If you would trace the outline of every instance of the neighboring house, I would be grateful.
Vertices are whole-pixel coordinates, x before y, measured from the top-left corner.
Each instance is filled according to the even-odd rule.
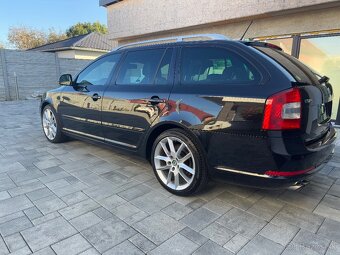
[[[46,44],[29,50],[29,51],[33,51],[52,52],[57,54],[59,58],[84,59],[92,60],[112,50],[115,46],[114,41],[108,39],[108,36],[95,32],[87,34],[78,36],[67,39],[53,43]]]
[[[244,39],[264,40],[282,47],[284,51],[298,58],[313,68],[318,72],[331,78],[334,90],[333,119],[336,115],[340,94],[340,1],[330,0],[273,0],[269,1],[247,0],[236,0],[232,1],[218,0],[121,0],[99,0],[99,5],[107,8],[109,39],[114,40],[120,45],[131,42],[154,39],[164,37],[193,34],[212,33],[217,33],[226,35],[233,39],[240,39],[244,34]]]

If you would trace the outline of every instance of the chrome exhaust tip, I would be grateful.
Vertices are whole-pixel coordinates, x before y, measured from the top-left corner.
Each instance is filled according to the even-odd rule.
[[[299,181],[295,183],[289,187],[287,188],[290,190],[298,190],[309,184],[309,181],[305,180],[300,180],[302,181]]]

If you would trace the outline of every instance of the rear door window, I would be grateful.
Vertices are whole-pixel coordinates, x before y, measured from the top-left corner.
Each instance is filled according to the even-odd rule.
[[[165,49],[154,49],[150,50],[144,50],[134,51],[128,52],[126,56],[120,69],[116,84],[121,85],[140,85],[153,84],[155,79],[158,68],[165,52]]]
[[[260,78],[260,76],[256,69],[240,56],[233,52],[223,48],[211,47],[190,47],[182,49],[181,58],[181,84],[223,84],[227,85],[240,84],[257,84]]]

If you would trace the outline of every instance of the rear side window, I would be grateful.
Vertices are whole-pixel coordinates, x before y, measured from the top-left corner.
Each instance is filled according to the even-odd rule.
[[[208,47],[194,47],[190,48],[183,48],[181,56],[181,84],[224,84],[228,85],[237,84],[255,84],[259,81],[260,75],[247,61],[240,56],[224,48]]]
[[[309,84],[319,84],[318,79],[315,73],[309,68],[301,62],[295,58],[281,51],[280,51],[266,47],[254,47],[258,50],[262,52],[277,62],[289,72],[294,78],[297,82]]]
[[[128,52],[126,57],[122,65],[117,79],[116,84],[121,85],[134,85],[149,84],[153,84],[159,66],[165,52],[165,49],[154,49],[152,50],[143,50],[131,52]]]

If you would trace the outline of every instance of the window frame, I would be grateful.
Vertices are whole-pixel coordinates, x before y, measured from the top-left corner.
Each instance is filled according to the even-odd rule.
[[[117,69],[118,65],[119,65],[122,58],[122,54],[119,52],[115,53],[112,53],[106,54],[102,56],[91,62],[78,73],[75,78],[73,82],[74,85],[78,85],[80,83],[77,83],[78,81],[79,76],[87,69],[98,62],[99,61],[105,58],[111,57],[117,55],[118,57],[118,59],[115,65],[112,69],[107,79],[106,80],[105,84],[101,85],[98,85],[88,84],[88,86],[103,86],[101,87],[107,86],[110,82],[113,76],[113,75]]]
[[[263,80],[263,75],[262,71],[248,60],[245,56],[242,50],[232,46],[224,44],[223,45],[219,44],[213,44],[209,43],[207,44],[195,44],[181,45],[179,48],[179,53],[177,59],[176,70],[177,68],[176,77],[176,82],[179,86],[186,87],[210,86],[221,86],[225,87],[240,86],[245,87],[249,86],[253,87],[256,86],[263,85],[264,81]],[[182,79],[181,75],[182,71],[182,62],[183,50],[189,48],[216,48],[224,50],[229,51],[241,58],[247,64],[258,73],[259,79],[253,83],[245,82],[235,82],[223,84],[224,83],[214,83],[204,82],[195,84],[195,83],[188,84],[182,83]],[[248,59],[253,59],[250,55]]]
[[[157,86],[157,84],[155,84],[155,79],[157,75],[160,68],[160,66],[167,52],[167,50],[172,50],[172,52],[169,69],[168,80],[166,84],[159,85],[160,87],[173,86],[174,78],[175,59],[176,55],[175,48],[176,47],[164,45],[166,46],[161,45],[160,47],[146,48],[136,48],[124,50],[123,56],[121,57],[119,65],[117,68],[111,83],[115,86],[118,87],[122,87],[129,88],[127,87],[135,88],[142,87],[140,88],[147,87],[153,87]],[[134,52],[142,51],[144,52],[149,50],[164,50],[164,51],[160,60],[157,66],[157,68],[153,78],[153,82],[150,84],[118,84],[117,81],[122,68],[125,61],[129,53]]]

